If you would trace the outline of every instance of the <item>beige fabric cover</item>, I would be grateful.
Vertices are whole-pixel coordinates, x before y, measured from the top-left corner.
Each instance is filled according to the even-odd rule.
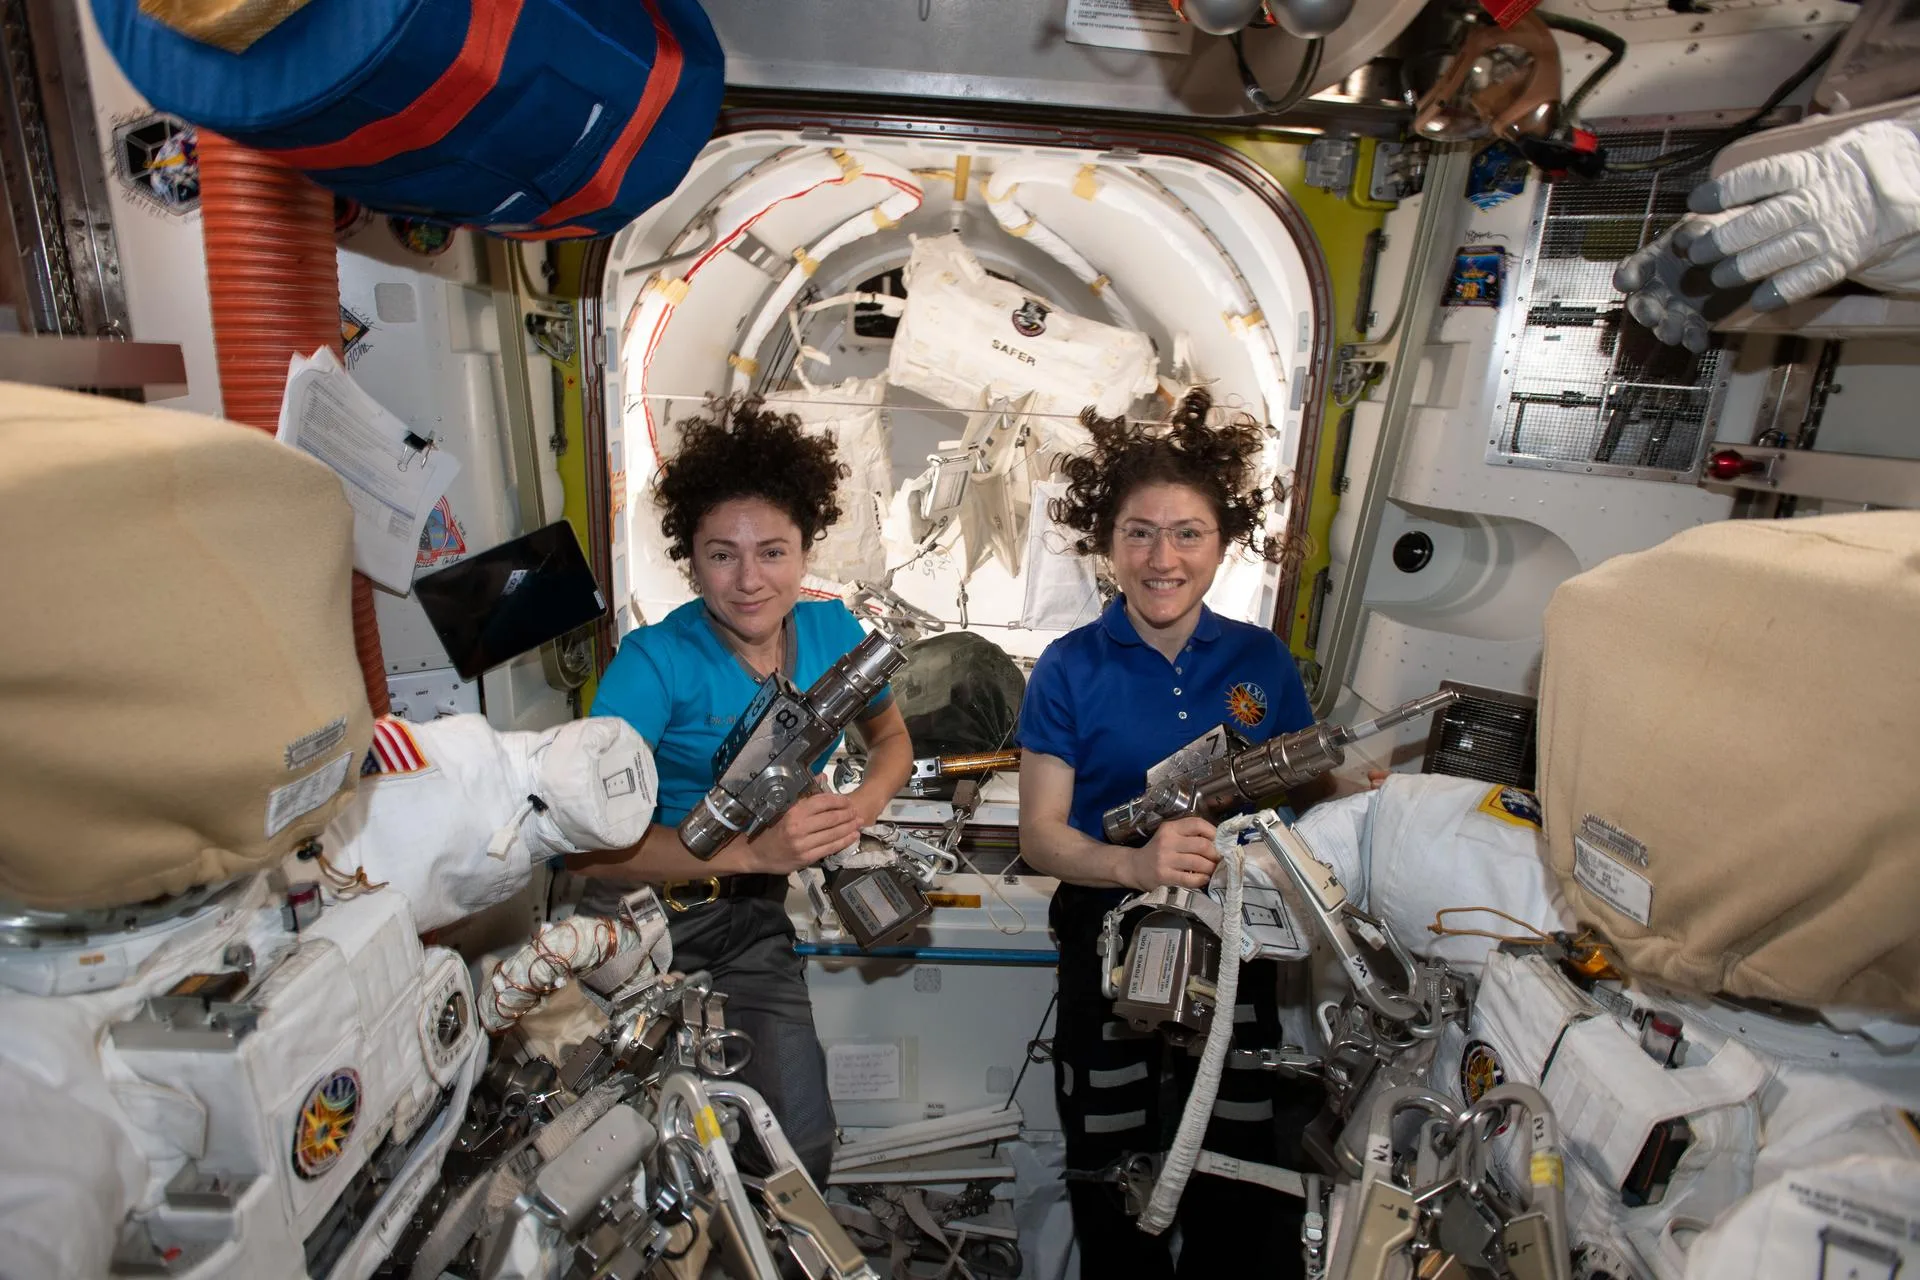
[[[1777,521],[1729,521],[1687,531],[1644,553],[1618,557],[1563,584],[1546,610],[1539,764],[1551,862],[1577,915],[1615,942],[1631,969],[1686,988],[1818,1006],[1840,1004],[1920,1013],[1920,512],[1881,512]]]
[[[96,397],[0,383],[0,864],[0,899],[51,909],[125,904],[225,879],[274,861],[323,828],[354,785],[369,742],[370,716],[350,620],[351,516],[340,483],[322,464],[234,423]]]

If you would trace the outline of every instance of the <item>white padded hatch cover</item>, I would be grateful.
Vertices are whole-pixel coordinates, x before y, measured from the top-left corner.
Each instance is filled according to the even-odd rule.
[[[352,515],[339,481],[327,467],[261,433],[213,418],[40,388],[0,383],[0,543],[9,549],[0,584],[0,896],[2,900],[54,910],[121,905],[225,880],[277,860],[323,828],[353,787],[370,737],[370,712],[350,625]]]
[[[1878,512],[1802,519],[1728,521],[1693,529],[1645,552],[1617,557],[1562,584],[1546,610],[1539,763],[1551,861],[1576,913],[1615,943],[1631,969],[1686,989],[1820,1005],[1920,1011],[1920,512]]]

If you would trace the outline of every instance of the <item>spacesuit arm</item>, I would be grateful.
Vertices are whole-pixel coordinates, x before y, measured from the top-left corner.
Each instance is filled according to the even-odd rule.
[[[648,829],[658,790],[652,756],[640,736],[622,721],[602,716],[539,732],[497,732],[480,716],[467,714],[414,725],[388,719],[376,727],[376,746],[355,802],[330,825],[321,841],[322,871],[337,884],[350,875],[405,894],[419,930],[435,929],[507,899],[528,883],[533,866],[551,857],[631,841]],[[294,861],[290,874],[313,878],[316,866]]]

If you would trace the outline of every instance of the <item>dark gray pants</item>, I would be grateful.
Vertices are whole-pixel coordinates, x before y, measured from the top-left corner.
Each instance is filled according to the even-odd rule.
[[[747,1033],[754,1047],[750,1062],[735,1078],[762,1094],[813,1181],[824,1193],[837,1130],[828,1091],[824,1054],[815,1031],[803,960],[792,948],[796,938],[782,901],[739,896],[668,915],[676,971],[709,971],[716,991],[726,994],[726,1026]]]

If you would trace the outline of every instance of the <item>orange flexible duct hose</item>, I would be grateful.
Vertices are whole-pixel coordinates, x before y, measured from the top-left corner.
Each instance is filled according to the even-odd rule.
[[[327,346],[342,355],[338,277],[331,196],[298,172],[277,160],[203,130],[198,135],[202,222],[215,342],[226,419],[271,433],[277,430],[290,359]],[[370,706],[377,717],[391,711],[370,579],[355,571],[352,588],[354,638]]]

